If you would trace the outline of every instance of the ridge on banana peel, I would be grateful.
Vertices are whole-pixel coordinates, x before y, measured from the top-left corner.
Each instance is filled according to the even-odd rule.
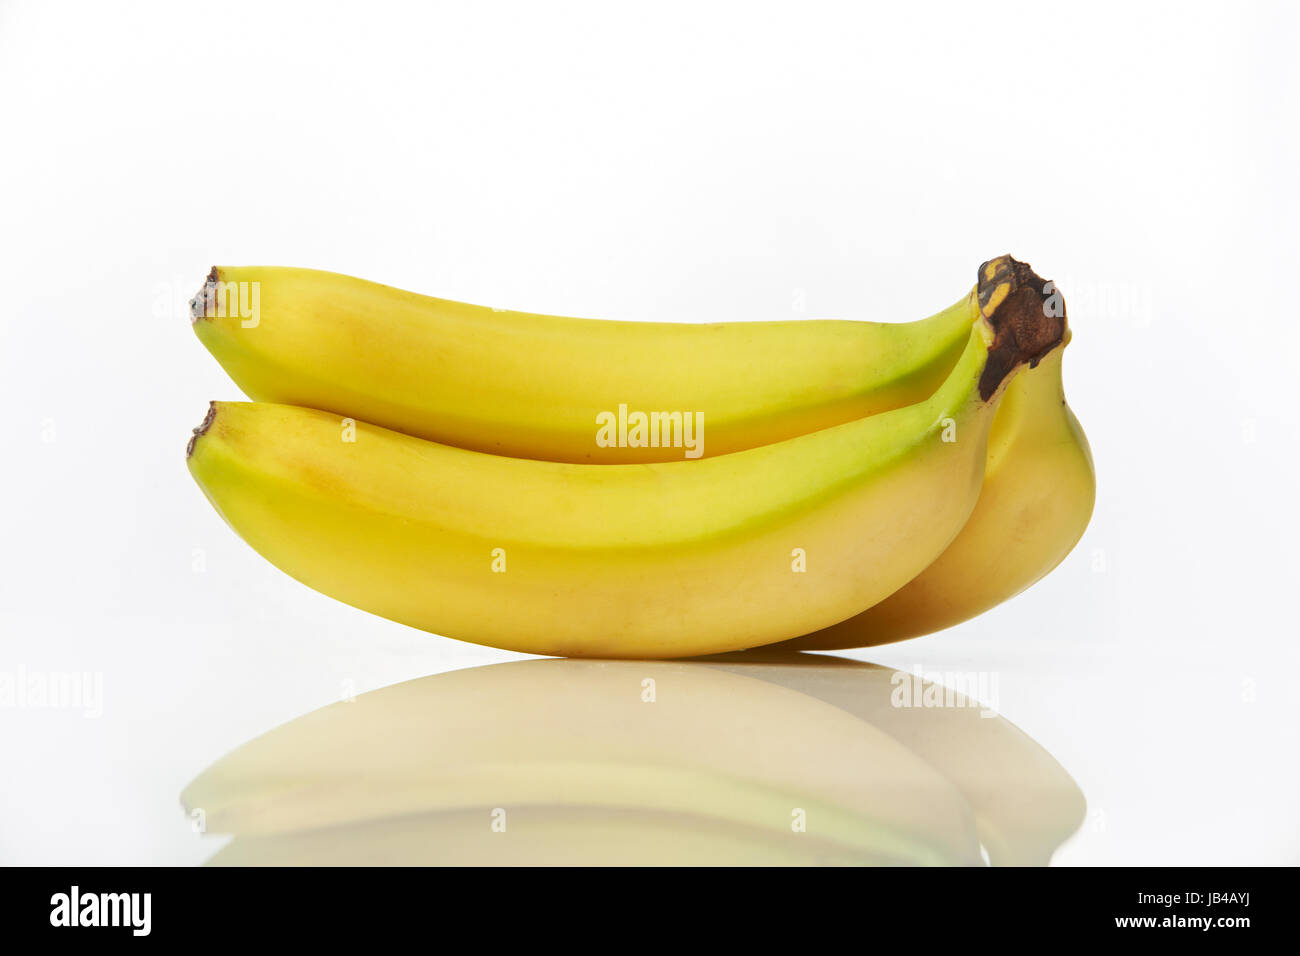
[[[992,865],[1042,865],[1083,820],[1084,799],[1061,765],[1014,726],[957,694],[944,707],[896,706],[899,685],[914,678],[886,668],[833,658],[749,653],[695,661],[647,662],[544,660],[513,662],[444,673],[391,686],[302,716],[237,748],[200,774],[181,795],[187,812],[203,811],[207,832],[234,834],[234,840],[207,862],[211,865],[360,864],[702,864],[706,865],[909,864],[981,865],[983,849]]]
[[[928,319],[904,323],[810,320],[723,323],[631,322],[568,318],[499,310],[429,297],[329,272],[281,267],[215,267],[190,307],[194,332],[250,399],[315,408],[438,442],[499,455],[578,463],[642,463],[723,454],[764,445],[923,401],[939,387],[961,354],[980,309],[973,292]],[[632,413],[681,415],[683,424],[655,447],[597,443],[601,415],[617,416],[621,405]],[[701,419],[706,434],[689,436],[698,447],[687,448],[683,428]]]
[[[1022,371],[1008,386],[990,431],[984,479],[977,504],[962,531],[934,562],[902,588],[856,616],[782,645],[795,650],[829,650],[878,645],[933,633],[971,619],[1026,590],[1060,564],[1083,535],[1090,520],[1096,497],[1095,471],[1088,440],[1065,398],[1062,377],[1062,356],[1070,338],[1064,303],[1056,297],[1066,328],[1062,342],[1034,368]],[[1023,277],[1042,289],[1042,279]]]
[[[853,616],[902,587],[933,561],[965,525],[980,491],[989,426],[1010,376],[1054,349],[1064,336],[1064,322],[1047,314],[1038,295],[1009,295],[1006,269],[982,277],[980,315],[957,366],[926,402],[757,448],[698,461],[616,466],[577,465],[493,456],[437,444],[310,409],[264,404],[214,403],[187,449],[190,471],[223,518],[268,560],[306,584],[349,604],[445,636],[523,652],[564,656],[663,658],[727,652],[794,638]]]

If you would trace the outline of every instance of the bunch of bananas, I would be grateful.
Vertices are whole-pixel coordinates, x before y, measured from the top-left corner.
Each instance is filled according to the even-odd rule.
[[[317,591],[384,617],[453,638],[523,652],[560,656],[666,658],[722,653],[785,642],[802,650],[858,647],[910,638],[957,624],[1022,591],[1057,565],[1078,541],[1091,515],[1096,486],[1088,443],[1062,395],[1061,356],[1070,335],[1060,294],[1024,264],[1004,255],[980,266],[976,287],[947,310],[915,322],[796,321],[709,324],[611,322],[516,313],[437,299],[331,273],[285,268],[214,268],[191,306],[193,329],[253,403],[214,402],[187,447],[189,469],[222,518],[271,562]]]

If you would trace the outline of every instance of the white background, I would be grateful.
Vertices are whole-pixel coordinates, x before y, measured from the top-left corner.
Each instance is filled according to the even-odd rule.
[[[194,863],[214,848],[192,834],[176,795],[219,755],[276,724],[336,699],[345,680],[361,691],[446,668],[511,658],[381,621],[305,589],[267,564],[221,523],[186,473],[182,448],[210,399],[241,397],[189,330],[184,307],[212,263],[299,265],[341,271],[448,298],[540,312],[635,319],[918,318],[946,305],[972,284],[978,262],[1008,251],[1058,282],[1071,308],[1066,391],[1091,440],[1100,481],[1096,515],[1081,545],[1050,578],[996,611],[941,635],[851,655],[904,668],[996,670],[1003,713],[1060,760],[1088,797],[1089,822],[1056,856],[1060,863],[1298,863],[1297,512],[1296,312],[1297,12],[1287,5],[1091,3],[1052,12],[1040,5],[878,4],[358,4],[0,3],[0,671],[101,671],[105,713],[0,709],[0,860],[12,863]]]

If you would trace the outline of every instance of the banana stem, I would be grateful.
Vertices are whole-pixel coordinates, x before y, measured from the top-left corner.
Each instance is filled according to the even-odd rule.
[[[1056,291],[1054,283],[1037,275],[1029,265],[1005,255],[981,264],[978,275],[977,294],[982,316],[994,335],[979,385],[981,398],[988,402],[1018,368],[1027,363],[1031,369],[1066,338],[1068,329],[1064,300]]]

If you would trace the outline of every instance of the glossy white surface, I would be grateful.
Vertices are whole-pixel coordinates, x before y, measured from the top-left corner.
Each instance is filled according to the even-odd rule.
[[[217,758],[273,727],[339,699],[429,674],[515,658],[378,621],[298,586],[252,552],[212,512],[184,470],[183,444],[210,399],[240,396],[189,330],[184,306],[213,262],[259,262],[333,269],[460,300],[562,314],[691,321],[816,317],[911,319],[943,307],[971,284],[979,261],[1009,251],[1057,281],[1071,308],[1066,391],[1092,442],[1100,483],[1096,516],[1082,543],[1050,578],[1001,608],[950,633],[851,655],[907,671],[975,672],[996,681],[997,709],[1068,770],[1088,802],[1084,825],[1056,854],[1056,863],[1300,863],[1295,585],[1300,576],[1294,369],[1300,334],[1290,303],[1297,249],[1296,10],[1285,5],[1088,5],[1069,12],[932,5],[673,5],[445,6],[421,14],[377,3],[346,14],[242,2],[198,12],[167,4],[69,6],[0,4],[0,291],[0,675],[42,682],[59,673],[86,673],[102,687],[102,714],[10,703],[0,708],[0,862],[197,864],[223,841],[193,834],[179,792]]]

